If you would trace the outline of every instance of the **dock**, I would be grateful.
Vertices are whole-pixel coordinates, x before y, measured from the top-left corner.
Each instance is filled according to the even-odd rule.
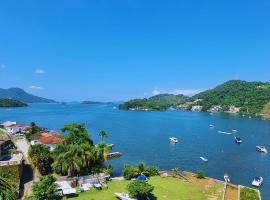
[[[107,159],[115,158],[120,157],[123,155],[121,152],[112,152],[107,155]]]

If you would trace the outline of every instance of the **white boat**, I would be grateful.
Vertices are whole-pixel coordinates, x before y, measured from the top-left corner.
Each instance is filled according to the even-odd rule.
[[[238,131],[234,129],[232,131],[233,133],[237,133]]]
[[[214,128],[215,126],[212,124],[209,125],[210,128]]]
[[[200,157],[201,160],[205,162],[208,162],[208,159],[203,157]]]
[[[234,133],[222,131],[217,131],[220,133],[228,135],[232,135]]]
[[[266,147],[262,146],[256,146],[257,151],[264,153],[267,153],[267,151]]]
[[[136,200],[138,199],[131,198],[128,194],[124,193],[115,193],[116,197],[122,200]]]
[[[257,177],[253,179],[255,180],[252,181],[252,185],[256,187],[257,187],[261,186],[263,182],[263,178],[261,177]]]
[[[178,143],[178,139],[175,137],[171,137],[169,138],[172,143]]]

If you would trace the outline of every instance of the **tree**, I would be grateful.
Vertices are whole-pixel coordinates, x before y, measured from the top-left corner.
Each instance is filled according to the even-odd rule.
[[[101,139],[102,142],[106,136],[107,138],[108,136],[108,135],[105,131],[101,131],[99,134],[99,136]]]
[[[103,159],[105,160],[107,159],[107,155],[110,153],[111,147],[106,143],[102,141],[103,142],[98,143],[96,146],[98,150],[99,150],[101,155],[103,155]]]
[[[142,200],[146,199],[151,196],[154,189],[155,188],[146,182],[144,181],[132,181],[127,187],[127,191],[128,191],[130,196],[133,197],[137,198],[138,200]]]
[[[155,166],[150,166],[148,167],[147,167],[144,173],[144,175],[149,176],[155,176],[159,175],[159,168]]]
[[[57,186],[55,183],[55,179],[52,175],[49,175],[41,177],[39,181],[34,183],[32,187],[33,195],[33,199],[38,200],[58,200],[62,199],[58,192]]]
[[[25,135],[28,140],[33,136],[39,134],[41,130],[42,129],[38,127],[35,123],[36,122],[31,122],[29,126],[26,130],[26,134]]]
[[[197,178],[200,179],[204,179],[205,178],[205,174],[204,171],[198,171],[196,175]]]
[[[145,164],[142,162],[141,161],[138,165],[138,170],[140,174],[143,174],[145,172],[146,168]]]
[[[46,175],[47,174],[51,171],[50,166],[51,162],[50,151],[48,147],[42,144],[38,144],[36,145],[32,145],[29,150],[28,154],[31,159],[31,160],[33,164],[39,171],[42,175]]]
[[[173,177],[176,177],[179,173],[180,172],[179,168],[173,168],[171,171],[173,175]]]
[[[130,180],[135,177],[139,175],[140,174],[138,169],[135,167],[129,165],[125,165],[122,171],[122,173],[124,177],[126,180]]]
[[[12,184],[8,179],[1,176],[0,177],[0,200],[12,200],[16,197],[14,197],[15,191],[15,189]]]

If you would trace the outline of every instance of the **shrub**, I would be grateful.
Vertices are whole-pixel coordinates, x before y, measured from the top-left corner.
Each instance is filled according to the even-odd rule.
[[[199,179],[204,179],[205,178],[205,174],[204,171],[198,171],[196,177]]]
[[[129,165],[125,165],[122,171],[122,173],[124,177],[126,180],[130,180],[135,177],[139,175],[138,169],[134,167]]]
[[[109,166],[105,166],[102,170],[102,172],[108,175],[112,175],[113,171],[113,169],[112,165],[107,165]]]
[[[159,168],[155,166],[151,166],[147,167],[145,171],[147,173],[143,173],[147,176],[155,176],[159,175]]]
[[[146,182],[144,181],[132,181],[127,187],[128,192],[131,197],[134,197],[140,200],[147,199],[147,197],[152,196],[152,192],[154,189],[155,188]]]

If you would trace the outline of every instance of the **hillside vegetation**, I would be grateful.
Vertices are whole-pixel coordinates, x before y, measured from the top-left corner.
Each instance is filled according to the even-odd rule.
[[[264,107],[261,113],[264,117],[270,118],[270,100]]]
[[[203,99],[199,104],[203,106],[204,111],[208,110],[212,105],[221,105],[225,111],[231,105],[241,108],[241,112],[245,113],[256,114],[260,113],[264,107],[270,100],[270,83],[256,82],[251,82],[236,80],[232,80],[234,81],[229,81],[212,89],[206,91],[198,94],[192,97],[193,100],[198,99]]]
[[[27,104],[16,100],[10,99],[0,99],[0,107],[23,107],[27,106]]]
[[[119,106],[120,109],[130,109],[143,110],[147,109],[154,110],[164,110],[169,107],[175,106],[179,104],[183,103],[189,98],[183,95],[164,94],[160,94],[149,98],[141,99],[134,99],[127,102]]]

